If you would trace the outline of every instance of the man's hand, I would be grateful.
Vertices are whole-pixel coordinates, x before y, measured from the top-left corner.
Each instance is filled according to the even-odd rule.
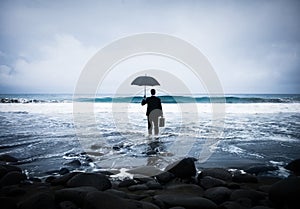
[[[144,95],[144,99],[146,99],[146,95]]]

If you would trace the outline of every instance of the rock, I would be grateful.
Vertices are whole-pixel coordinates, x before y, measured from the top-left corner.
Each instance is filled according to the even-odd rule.
[[[286,164],[285,169],[292,171],[295,175],[299,176],[300,174],[300,159],[298,159],[291,161],[287,166]]]
[[[254,207],[250,208],[252,209],[272,209],[272,208],[264,206],[256,206]]]
[[[223,203],[220,205],[220,208],[223,209],[244,209],[246,208],[242,206],[236,202],[231,201],[227,201]]]
[[[163,202],[168,209],[168,207],[179,206],[183,207],[186,209],[213,209],[217,208],[217,205],[210,200],[197,196],[186,195],[178,194],[164,194],[160,195],[157,195],[153,197],[155,201],[156,200]]]
[[[260,166],[252,166],[244,170],[245,172],[249,174],[253,174],[257,175],[261,173],[266,173],[266,172],[278,170],[278,167],[274,166],[267,166],[264,165]]]
[[[128,170],[127,173],[134,174],[139,174],[144,176],[151,177],[158,175],[159,174],[163,172],[159,169],[153,166],[142,166],[140,167]]]
[[[131,191],[147,190],[150,188],[145,184],[139,184],[137,185],[133,185],[128,187],[128,190]]]
[[[0,166],[0,179],[8,172],[6,168],[1,165]]]
[[[86,196],[89,192],[93,192],[98,190],[97,189],[93,187],[89,187],[85,186],[87,187],[79,187],[62,189],[55,192],[55,199],[59,202],[66,201],[70,201],[81,207],[84,205],[84,200]]]
[[[85,203],[83,209],[141,209],[143,204],[137,201],[123,199],[105,192],[97,191],[99,192],[92,192],[88,193],[85,199]]]
[[[227,183],[226,182],[220,179],[215,178],[210,176],[206,176],[202,178],[200,178],[198,179],[199,185],[206,189],[219,186],[223,186]]]
[[[81,173],[78,172],[74,172],[72,173],[68,173],[64,175],[57,178],[51,176],[47,178],[51,178],[49,180],[50,183],[51,181],[51,185],[66,185],[69,180],[75,176]]]
[[[6,186],[9,185],[19,184],[21,181],[26,179],[26,175],[16,171],[12,171],[8,173],[3,176],[0,181],[0,187]]]
[[[178,161],[171,164],[166,167],[165,171],[167,171],[175,175],[176,177],[184,179],[184,178],[188,178],[195,177],[196,173],[196,169],[195,164],[196,159],[194,158],[185,158],[183,159]]]
[[[240,204],[240,205],[246,208],[251,208],[252,206],[252,200],[248,198],[244,197],[242,198],[240,198],[234,201]]]
[[[20,209],[56,209],[56,207],[54,197],[52,194],[48,193],[37,193],[27,198],[22,202],[20,203],[19,208]]]
[[[147,185],[149,189],[155,190],[158,189],[162,189],[162,185],[157,182],[153,180],[151,181],[149,181],[145,184]]]
[[[200,178],[207,176],[213,177],[219,179],[227,181],[230,181],[232,179],[232,175],[228,170],[221,168],[208,168],[204,169],[199,175],[200,175],[199,179]]]
[[[148,202],[140,201],[140,202],[142,205],[142,209],[161,209],[159,207],[153,204]]]
[[[167,189],[162,191],[162,192],[172,194],[178,194],[193,195],[202,196],[204,192],[202,188],[200,186],[193,184],[177,184],[173,185],[170,185],[165,188]]]
[[[64,175],[70,172],[69,169],[65,168],[61,168],[58,172],[60,175]]]
[[[269,192],[269,199],[277,206],[284,208],[294,209],[299,208],[300,194],[300,177],[292,177],[290,178],[284,179],[272,185]]]
[[[2,154],[4,155],[0,155],[0,161],[7,162],[18,162],[18,159],[12,156],[7,154]]]
[[[137,182],[132,179],[125,179],[119,183],[118,186],[121,187],[127,187],[138,184],[136,183]]]
[[[2,190],[3,194],[4,192],[6,196],[14,197],[18,197],[16,196],[22,195],[26,193],[26,190],[20,187],[18,186],[20,185],[13,185],[9,186],[5,186],[5,189]]]
[[[88,173],[80,173],[70,178],[72,179],[68,180],[67,185],[69,187],[91,186],[96,188],[101,191],[111,188],[112,185],[110,181],[106,176],[102,174]]]
[[[249,174],[236,174],[238,175],[234,175],[232,179],[232,181],[239,183],[257,183],[258,181],[257,177]]]
[[[255,204],[259,203],[258,202],[266,197],[266,194],[262,192],[260,192],[253,190],[242,189],[238,189],[238,190],[233,191],[231,195],[231,200],[237,200],[241,198],[248,198]]]
[[[175,176],[175,175],[169,172],[163,172],[159,174],[154,177],[156,178],[158,182],[163,184],[167,183],[176,177]]]
[[[2,167],[3,167],[8,171],[6,172],[16,171],[21,173],[22,172],[21,168],[17,167],[18,166],[8,165],[2,165]]]
[[[81,166],[81,162],[77,159],[76,159],[74,160],[73,160],[69,162],[68,162],[64,164],[70,166],[75,167],[80,167]]]
[[[262,185],[260,186],[259,186],[258,190],[266,193],[269,193],[271,186],[272,185]]]
[[[119,196],[117,197],[128,199],[139,200],[143,199],[147,197],[147,195],[140,195],[129,193],[128,193],[114,189],[109,189],[104,192],[111,194],[112,195]]]
[[[230,183],[226,184],[226,187],[233,190],[240,189],[241,188],[240,184],[236,183]]]
[[[64,201],[59,203],[60,209],[78,209],[78,207],[73,202],[69,201]]]
[[[228,200],[229,200],[231,194],[231,190],[225,187],[216,187],[208,189],[204,192],[204,197],[205,197],[211,200],[217,204],[219,205],[220,204]]]
[[[16,201],[13,199],[5,197],[0,197],[1,209],[17,209]]]
[[[150,181],[153,181],[153,178],[151,177],[146,176],[139,174],[134,174],[133,179],[137,181],[138,182],[142,183],[146,183]]]
[[[186,209],[183,207],[178,206],[176,207],[168,208],[171,209]]]

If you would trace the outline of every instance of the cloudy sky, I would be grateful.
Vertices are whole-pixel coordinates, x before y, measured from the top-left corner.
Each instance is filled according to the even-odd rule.
[[[300,93],[300,1],[284,0],[271,0],[237,1],[223,0],[215,1],[177,0],[169,1],[147,0],[77,1],[65,0],[61,1],[31,0],[20,1],[0,0],[0,93],[73,93],[77,81],[83,68],[89,60],[97,51],[118,39],[135,34],[150,32],[168,34],[184,40],[194,45],[207,57],[217,74],[226,93]],[[201,93],[202,89],[192,76],[179,64],[164,58],[143,57],[135,58],[117,66],[102,84],[101,88],[105,92],[114,92],[126,77],[139,72],[127,70],[132,66],[138,66],[142,70],[149,68],[161,68],[180,78],[193,93]],[[173,72],[171,68],[178,69]]]

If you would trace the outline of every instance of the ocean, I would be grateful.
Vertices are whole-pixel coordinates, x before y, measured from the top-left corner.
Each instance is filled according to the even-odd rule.
[[[44,176],[59,169],[64,168],[89,171],[93,170],[129,168],[138,166],[151,165],[162,168],[174,161],[183,157],[193,157],[197,159],[196,165],[199,169],[205,167],[245,168],[252,165],[268,165],[279,166],[279,170],[273,171],[272,175],[289,175],[283,167],[289,162],[294,159],[300,158],[300,95],[277,95],[273,94],[259,95],[226,95],[224,101],[218,97],[209,97],[205,95],[183,96],[160,96],[166,121],[165,127],[161,128],[159,136],[155,137],[148,136],[147,129],[146,107],[139,105],[142,97],[136,96],[114,96],[108,95],[92,97],[82,97],[74,101],[78,104],[90,104],[93,109],[93,120],[85,116],[84,112],[74,114],[74,106],[72,94],[2,94],[0,98],[0,154],[9,154],[20,159],[19,166],[26,170],[29,176]],[[225,111],[221,118],[214,117],[212,105],[224,105]],[[80,123],[73,117],[80,114]],[[220,119],[223,124],[213,122]],[[213,131],[217,131],[219,135],[212,135]]]

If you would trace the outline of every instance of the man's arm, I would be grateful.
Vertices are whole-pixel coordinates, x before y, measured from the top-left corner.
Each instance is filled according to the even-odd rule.
[[[141,101],[141,105],[143,105],[147,104],[147,98],[143,97],[145,98]]]

